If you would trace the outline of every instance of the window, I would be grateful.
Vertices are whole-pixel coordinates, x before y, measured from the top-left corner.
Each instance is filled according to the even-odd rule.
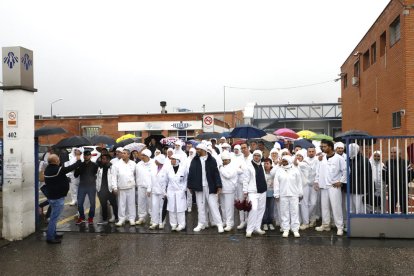
[[[363,69],[364,71],[368,69],[370,65],[370,53],[368,49],[363,55]]]
[[[82,127],[83,131],[83,136],[86,137],[90,138],[96,135],[99,135],[101,126],[84,126]]]
[[[386,50],[386,33],[385,31],[381,34],[380,39],[380,55],[381,57],[385,54]]]
[[[360,73],[360,65],[359,60],[355,62],[354,65],[354,77],[359,77]]]
[[[125,131],[125,134],[131,134],[142,140],[142,132],[140,131]]]
[[[168,137],[177,137],[185,141],[189,140],[194,139],[194,130],[181,130],[175,131],[169,131],[168,135],[170,136]]]
[[[398,128],[402,127],[401,126],[401,112],[399,111],[395,112],[393,112],[392,115],[392,127],[393,129]]]
[[[389,30],[390,32],[390,46],[394,46],[393,45],[400,40],[400,17],[398,16],[393,22],[390,26]]]
[[[345,74],[342,79],[343,83],[343,88],[346,89],[348,85],[348,79],[347,74]]]
[[[376,62],[376,43],[373,43],[371,47],[371,64],[377,63]]]

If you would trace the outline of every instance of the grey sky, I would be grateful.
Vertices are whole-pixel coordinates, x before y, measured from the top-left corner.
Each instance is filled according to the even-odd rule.
[[[194,0],[142,1],[64,1],[0,0],[0,46],[21,46],[34,50],[35,86],[40,90],[36,95],[36,114],[49,114],[50,102],[60,98],[65,98],[54,105],[54,113],[62,115],[95,114],[102,110],[103,114],[160,112],[159,101],[166,100],[169,113],[176,107],[185,107],[199,112],[204,103],[207,110],[223,110],[223,86],[263,88],[288,87],[321,82],[336,78],[343,62],[389,2],[388,0],[330,0],[262,1],[222,0],[198,1]],[[271,91],[257,91],[226,89],[226,110],[243,109],[246,103],[254,101],[260,104],[273,104],[319,102],[336,102],[340,94],[340,82],[332,82],[326,84],[298,89]]]

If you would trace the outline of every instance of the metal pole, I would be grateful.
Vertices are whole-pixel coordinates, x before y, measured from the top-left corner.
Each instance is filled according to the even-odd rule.
[[[53,104],[59,101],[63,100],[63,98],[60,98],[56,100],[52,102],[51,101],[50,108],[51,118],[53,118]]]
[[[224,127],[226,126],[225,119],[226,110],[225,112],[226,108],[226,86],[224,86],[223,89],[224,93],[224,97],[223,101],[224,105],[223,114],[223,119]]]

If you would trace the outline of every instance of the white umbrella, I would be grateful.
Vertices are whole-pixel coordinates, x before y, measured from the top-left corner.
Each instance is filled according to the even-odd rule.
[[[123,148],[127,149],[132,152],[132,151],[136,150],[135,151],[141,152],[145,147],[146,149],[146,145],[142,143],[132,143],[127,145]]]

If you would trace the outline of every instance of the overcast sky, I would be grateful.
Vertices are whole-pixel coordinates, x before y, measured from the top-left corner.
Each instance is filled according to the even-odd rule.
[[[35,86],[39,91],[36,95],[36,114],[50,115],[50,102],[60,98],[65,99],[53,105],[55,115],[99,114],[140,113],[160,112],[159,101],[167,101],[167,110],[172,113],[177,106],[199,112],[204,103],[207,111],[223,110],[223,86],[255,88],[282,88],[322,82],[335,79],[338,75],[342,64],[385,7],[390,0],[306,0],[284,1],[278,0],[264,1],[222,0],[112,1],[0,0],[0,46],[23,46],[34,51]],[[247,102],[262,104],[307,103],[314,102],[336,102],[340,94],[340,82],[331,81],[324,84],[296,89],[267,91],[226,89],[226,110],[243,109]]]

